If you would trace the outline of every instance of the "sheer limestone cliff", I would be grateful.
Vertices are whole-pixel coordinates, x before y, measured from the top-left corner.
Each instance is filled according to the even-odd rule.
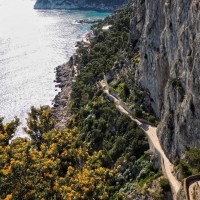
[[[158,130],[158,134],[162,145],[169,158],[173,160],[176,156],[180,156],[188,149],[192,147],[200,147],[200,85],[200,9],[200,4],[199,0],[139,0],[135,0],[133,4],[134,10],[131,20],[131,34],[133,45],[139,47],[140,55],[140,62],[137,70],[136,79],[145,90],[149,91],[151,100],[151,105],[156,115],[161,121]]]
[[[102,0],[98,1],[92,0],[37,0],[35,5],[34,8],[37,9],[88,9],[104,11],[110,11],[117,8],[119,6],[120,6],[126,2],[126,0],[116,0],[112,1]]]

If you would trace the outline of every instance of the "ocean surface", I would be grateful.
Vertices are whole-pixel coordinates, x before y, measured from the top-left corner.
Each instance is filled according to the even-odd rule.
[[[73,22],[78,19],[93,18],[105,18],[109,13],[90,11],[45,10],[34,10],[33,8],[35,1],[33,0],[0,0],[0,116],[5,117],[4,122],[11,121],[15,115],[20,118],[21,124],[15,136],[24,136],[22,129],[26,124],[27,113],[32,105],[39,107],[42,105],[52,105],[52,101],[57,93],[55,86],[55,67],[68,61],[69,57],[75,52],[75,47],[76,41],[81,39],[86,32],[90,27],[90,25],[77,24]]]

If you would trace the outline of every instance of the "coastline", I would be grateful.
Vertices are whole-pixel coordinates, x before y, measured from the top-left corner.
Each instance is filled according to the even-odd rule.
[[[61,91],[56,95],[53,101],[52,113],[56,120],[56,128],[65,128],[67,122],[71,115],[71,114],[67,112],[70,101],[70,97],[72,89],[72,85],[76,80],[77,75],[78,77],[78,71],[79,55],[75,52],[71,57],[67,63],[60,65],[56,68],[56,78],[55,83],[56,81],[56,87],[59,87]],[[81,41],[76,42],[79,44],[78,47],[85,45],[84,44],[84,39]],[[84,38],[87,38],[87,36],[91,31],[84,36]]]
[[[78,66],[80,61],[79,56],[76,52],[70,57],[70,58],[68,62],[57,67],[56,68],[56,77],[55,84],[56,82],[56,87],[60,88],[61,91],[56,95],[53,101],[52,113],[56,120],[56,128],[65,128],[67,122],[71,115],[71,114],[66,111],[68,111],[68,107],[70,103],[70,97],[72,89],[72,84],[75,82],[78,75]],[[76,43],[77,48],[84,47],[82,48],[87,48],[90,46],[90,42],[94,37],[93,31],[90,28],[83,36],[81,41],[77,41],[77,45]]]
[[[56,122],[56,128],[64,128],[67,116],[67,111],[68,103],[70,98],[72,82],[73,78],[72,74],[72,70],[69,64],[69,62],[66,63],[62,65],[59,65],[56,69],[56,78],[55,82],[57,83],[56,87],[59,87],[61,90],[55,97],[53,101],[52,113],[55,118]]]

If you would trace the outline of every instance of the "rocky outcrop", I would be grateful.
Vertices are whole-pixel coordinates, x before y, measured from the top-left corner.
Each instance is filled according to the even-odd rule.
[[[150,93],[151,105],[158,118],[160,118],[161,122],[158,129],[158,135],[165,151],[169,158],[173,159],[177,156],[181,156],[188,148],[195,147],[200,147],[200,85],[200,9],[200,4],[199,0],[179,0],[175,1],[169,0],[135,0],[133,4],[134,10],[131,20],[131,33],[133,45],[140,48],[140,61],[136,76],[136,80],[140,83],[142,88],[146,89]]]
[[[64,64],[57,67],[56,70],[56,78],[55,82],[58,84],[55,86],[60,88],[60,92],[55,96],[53,103],[53,107],[52,109],[53,115],[56,121],[56,128],[66,128],[66,124],[70,118],[71,117],[71,113],[69,111],[70,97],[72,90],[72,85],[76,80],[77,74],[78,76],[78,71],[77,66],[80,61],[79,60],[79,55],[75,53],[73,55],[68,62]],[[84,41],[80,41],[80,46],[84,45]],[[86,36],[87,37],[93,33],[89,32]]]
[[[60,88],[62,90],[55,96],[54,101],[54,105],[52,109],[53,115],[56,120],[56,127],[59,128],[65,128],[66,122],[69,116],[68,117],[67,111],[70,98],[72,82],[73,82],[73,71],[71,67],[70,66],[69,61],[68,63],[61,65],[56,68],[56,78],[55,82],[58,84],[56,86]]]
[[[128,0],[115,0],[111,1],[103,0],[96,1],[98,0],[37,0],[35,5],[34,8],[37,9],[87,9],[103,11],[111,11],[115,9],[125,3]]]
[[[87,19],[75,20],[75,23],[84,24],[88,24],[99,23],[103,21],[103,19],[97,19],[99,18],[95,19]]]

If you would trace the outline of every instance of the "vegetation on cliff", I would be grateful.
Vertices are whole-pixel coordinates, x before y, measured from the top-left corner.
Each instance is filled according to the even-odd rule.
[[[1,199],[123,199],[127,188],[127,183],[131,181],[137,184],[150,184],[155,177],[160,177],[156,175],[150,158],[150,154],[146,154],[140,158],[144,150],[148,147],[143,134],[138,132],[135,125],[132,127],[129,125],[130,130],[127,134],[124,131],[124,137],[119,135],[118,138],[113,132],[113,139],[114,145],[108,145],[109,141],[109,136],[105,137],[105,147],[94,148],[88,141],[82,139],[83,134],[80,133],[78,128],[67,128],[63,130],[59,130],[49,127],[49,122],[54,122],[50,107],[42,107],[39,109],[32,108],[29,115],[27,132],[31,134],[31,140],[22,138],[15,139],[9,144],[9,135],[15,131],[18,124],[18,119],[4,125],[1,121],[0,148],[0,173],[1,181],[0,183]],[[126,127],[128,125],[118,123],[118,128]],[[37,137],[32,133],[37,133]],[[138,147],[136,141],[140,144]],[[128,142],[129,139],[134,141]],[[134,132],[130,131],[133,128]],[[136,146],[129,146],[131,144]],[[137,138],[132,138],[134,136]]]
[[[129,6],[107,18],[100,24],[93,26],[94,37],[89,47],[82,46],[77,49],[78,59],[78,76],[73,84],[70,102],[68,109],[70,119],[63,130],[55,128],[55,121],[50,107],[42,107],[38,109],[32,107],[28,117],[26,131],[30,136],[32,140],[19,138],[9,142],[19,123],[17,118],[11,122],[4,125],[0,119],[0,199],[109,199],[147,198],[152,199],[162,199],[166,197],[169,190],[169,183],[153,165],[156,158],[148,151],[149,147],[147,139],[141,129],[126,116],[116,110],[110,99],[106,98],[98,82],[106,76],[111,90],[125,101],[135,115],[144,118],[154,123],[158,122],[152,114],[152,109],[146,106],[148,99],[147,91],[141,90],[140,86],[135,82],[134,76],[140,57],[137,49],[133,48],[130,36],[130,18],[133,11]],[[189,174],[199,172],[199,157],[198,150],[192,150],[186,153],[186,161],[180,161],[181,167],[187,165]],[[73,67],[73,57],[68,64]],[[102,28],[109,25],[109,30]],[[189,169],[193,166],[193,172]]]
[[[129,36],[129,25],[131,9],[127,8],[106,19],[103,23],[93,27],[96,38],[92,42],[90,48],[80,48],[76,51],[80,57],[80,60],[78,68],[80,72],[75,83],[73,84],[69,112],[73,115],[63,131],[55,129],[55,121],[49,107],[42,107],[39,109],[32,107],[27,122],[27,128],[24,129],[30,136],[32,140],[22,138],[13,140],[9,145],[11,134],[14,133],[19,122],[17,118],[9,124],[3,125],[1,119],[1,126],[0,149],[1,153],[0,162],[0,174],[1,178],[0,189],[2,199],[123,199],[126,195],[127,191],[130,191],[138,185],[151,184],[157,173],[152,164],[152,156],[148,153],[144,153],[149,149],[147,140],[143,132],[132,122],[125,116],[115,109],[113,104],[106,99],[101,89],[98,85],[98,81],[102,79],[104,73],[108,73],[117,65],[122,65],[127,58],[130,63],[134,63],[135,59],[134,55],[131,51],[131,42]],[[131,93],[129,88],[124,82],[118,83],[118,89],[123,98],[127,99]],[[112,25],[109,31],[103,31],[102,27],[107,24]],[[127,183],[134,184],[134,187],[127,189]],[[124,57],[124,62],[120,57]]]
[[[13,140],[10,145],[6,144],[7,136],[10,132],[5,131],[1,133],[0,142],[0,174],[1,178],[0,187],[1,194],[0,195],[1,199],[90,199],[90,197],[95,197],[98,199],[107,199],[112,191],[111,187],[114,181],[114,177],[117,170],[113,170],[102,166],[101,157],[102,159],[102,151],[94,152],[90,155],[86,145],[77,143],[77,131],[74,129],[67,129],[60,131],[53,129],[51,131],[44,133],[40,132],[40,142],[38,145],[38,140],[33,137],[31,142],[30,140],[21,138]],[[2,125],[6,130],[6,125]],[[46,128],[45,125],[39,127]]]
[[[191,148],[190,150],[186,151],[185,156],[184,158],[180,159],[176,159],[175,163],[180,170],[181,179],[185,178],[189,176],[199,174],[200,172],[200,149],[198,148]]]

